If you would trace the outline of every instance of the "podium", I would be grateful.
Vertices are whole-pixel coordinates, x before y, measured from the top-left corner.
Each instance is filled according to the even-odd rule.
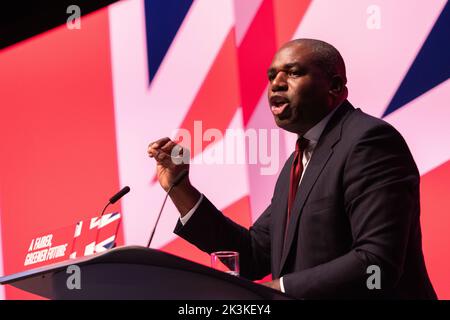
[[[0,278],[0,284],[8,284],[23,290],[51,299],[78,299],[82,300],[99,299],[105,299],[138,300],[143,299],[166,300],[247,300],[290,300],[290,297],[282,293],[239,277],[233,276],[161,251],[138,246],[124,246],[86,257],[70,260],[6,276]],[[68,280],[73,274],[66,271],[70,265],[79,266],[81,289],[69,289]]]

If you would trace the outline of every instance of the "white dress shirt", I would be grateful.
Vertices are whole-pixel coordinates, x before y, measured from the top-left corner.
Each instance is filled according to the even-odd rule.
[[[313,127],[306,132],[303,136],[308,142],[307,146],[303,152],[302,160],[303,168],[304,168],[300,179],[300,184],[309,162],[312,156],[314,150],[317,144],[322,133],[329,121],[332,116],[340,106],[340,105],[334,109],[325,117]],[[197,209],[203,199],[203,193],[195,205],[187,214],[180,218],[182,225],[185,225]],[[280,277],[280,284],[281,290],[284,294],[285,290],[283,281],[283,277]]]

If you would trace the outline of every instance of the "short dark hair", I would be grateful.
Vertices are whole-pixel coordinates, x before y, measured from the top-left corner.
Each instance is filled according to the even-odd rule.
[[[347,82],[346,73],[346,69],[344,61],[341,55],[337,49],[333,46],[327,42],[315,39],[302,38],[300,39],[296,39],[289,42],[287,44],[293,43],[306,46],[311,49],[314,54],[314,61],[330,78],[337,74],[343,78],[345,85]]]

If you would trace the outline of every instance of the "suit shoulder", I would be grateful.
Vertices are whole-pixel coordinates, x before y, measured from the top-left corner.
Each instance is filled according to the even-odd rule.
[[[353,111],[347,118],[343,125],[341,140],[349,152],[367,150],[368,154],[373,154],[378,153],[379,155],[388,153],[390,156],[397,155],[403,157],[405,163],[411,163],[413,167],[417,169],[411,152],[406,141],[400,133],[392,125],[385,121],[365,113],[358,108]]]
[[[352,137],[352,140],[357,140],[362,137],[367,135],[376,134],[386,134],[401,138],[403,140],[401,135],[392,125],[385,121],[379,118],[370,115],[357,108],[351,113],[345,122],[343,126],[343,135],[348,138]]]

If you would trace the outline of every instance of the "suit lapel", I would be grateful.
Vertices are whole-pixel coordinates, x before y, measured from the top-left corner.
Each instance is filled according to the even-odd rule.
[[[353,107],[346,101],[336,112],[330,120],[321,137],[319,140],[304,174],[297,192],[293,207],[292,214],[289,224],[286,239],[286,244],[283,251],[279,270],[281,275],[281,273],[285,264],[298,228],[298,224],[300,219],[302,210],[315,183],[320,174],[333,153],[333,146],[339,141],[341,134],[342,124],[346,116]]]

